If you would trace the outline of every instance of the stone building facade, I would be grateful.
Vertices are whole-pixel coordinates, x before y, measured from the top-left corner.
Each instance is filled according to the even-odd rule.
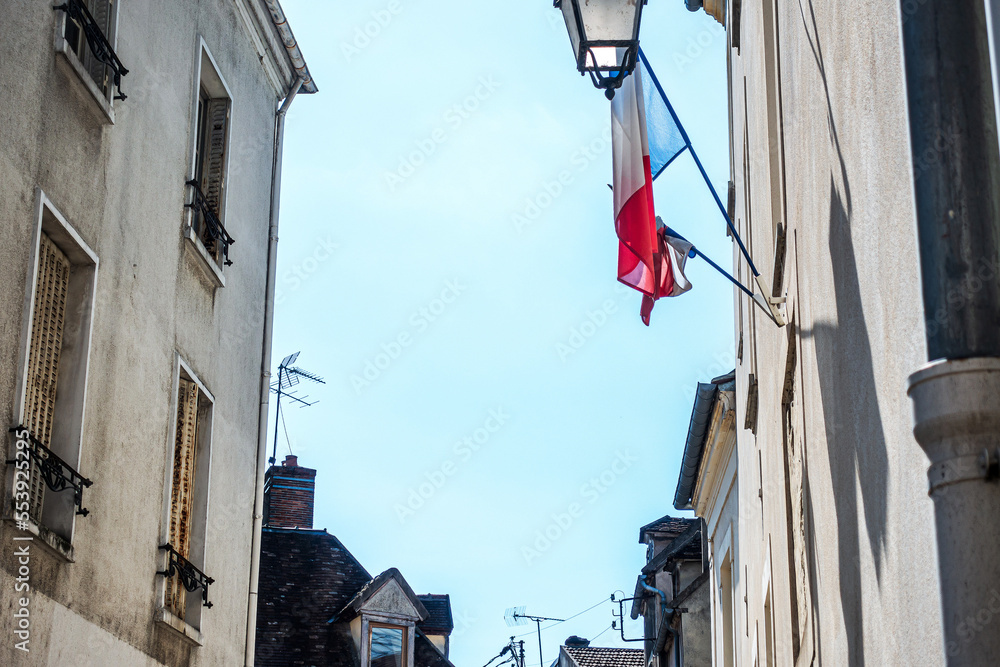
[[[729,213],[787,323],[781,327],[739,291],[734,294],[736,365],[734,385],[714,398],[715,430],[705,451],[715,457],[683,501],[708,522],[712,554],[715,662],[719,666],[941,664],[945,659],[933,504],[927,493],[928,460],[913,437],[907,377],[927,362],[918,242],[914,229],[914,163],[911,155],[899,4],[873,5],[853,0],[834,3],[791,3],[778,0],[729,0],[724,12],[713,12],[727,28],[731,169]],[[754,281],[734,242],[734,269],[744,285]]]
[[[68,0],[64,3],[8,2],[0,37],[3,142],[0,146],[0,281],[0,411],[12,432],[5,441],[5,473],[0,480],[0,611],[19,634],[0,644],[0,663],[7,665],[252,665],[252,604],[256,498],[263,484],[270,327],[282,121],[279,103],[316,90],[277,0],[171,1]]]

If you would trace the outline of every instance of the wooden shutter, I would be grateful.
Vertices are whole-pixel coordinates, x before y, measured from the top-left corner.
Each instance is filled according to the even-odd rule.
[[[59,363],[65,324],[65,312],[71,265],[64,253],[43,233],[40,238],[37,281],[33,307],[33,318],[27,368],[28,372],[24,416],[24,426],[47,447],[51,447],[52,424],[54,419]],[[39,471],[33,463],[30,481],[30,516],[37,521],[40,517],[45,487]]]
[[[88,0],[87,5],[97,25],[109,43],[113,45],[111,31],[113,12],[113,0]],[[107,95],[109,83],[108,67],[102,62],[95,58],[88,47],[84,63],[94,81],[103,92]]]
[[[207,118],[207,139],[205,146],[204,168],[202,179],[202,190],[212,211],[221,219],[221,207],[225,185],[226,147],[226,139],[230,108],[229,100],[225,98],[215,98],[207,100],[206,114]],[[217,257],[216,243],[209,233],[206,225],[202,230],[202,240],[209,253]]]
[[[168,540],[177,552],[187,559],[190,554],[190,541],[194,494],[194,484],[197,438],[199,390],[195,382],[180,378],[179,383],[177,416]],[[178,576],[168,578],[165,605],[178,617],[183,618],[186,604],[186,592]]]

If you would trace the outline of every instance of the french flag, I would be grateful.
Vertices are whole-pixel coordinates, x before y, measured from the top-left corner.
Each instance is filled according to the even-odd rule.
[[[618,265],[618,280],[652,298],[656,298],[658,254],[652,187],[652,179],[641,77],[638,69],[625,79],[611,102],[614,212],[616,232],[619,240]]]
[[[666,227],[655,217],[652,188],[653,179],[687,146],[661,98],[643,91],[642,67],[638,67],[625,80],[612,101],[613,186],[616,233],[619,239],[618,280],[644,293],[640,314],[643,322],[648,326],[654,302],[661,297],[676,296],[690,289],[691,285],[684,275],[684,267],[691,244],[668,233]],[[651,162],[647,120],[653,128],[655,143],[654,158]],[[647,107],[650,103],[652,116],[647,119]]]

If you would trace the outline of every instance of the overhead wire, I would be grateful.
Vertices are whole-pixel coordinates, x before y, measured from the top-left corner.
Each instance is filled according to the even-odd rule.
[[[566,622],[592,610],[605,603],[610,602],[610,598],[605,598],[594,605],[563,620],[554,622],[549,625],[541,627],[541,630],[545,630]],[[514,636],[518,638],[536,634],[537,629],[530,632]]]

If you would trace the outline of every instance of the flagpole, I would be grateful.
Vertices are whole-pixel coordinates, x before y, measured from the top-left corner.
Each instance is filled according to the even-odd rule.
[[[759,276],[759,272],[756,268],[748,252],[734,226],[726,208],[721,201],[690,141],[688,136],[681,123],[643,52],[640,47],[639,56],[646,67],[655,86],[679,130],[688,150],[713,196],[730,230],[755,277]]]
[[[710,180],[688,136],[641,48],[638,48],[638,55],[649,73],[654,85],[662,98],[689,151],[729,228],[750,268],[756,283],[760,290],[759,294],[750,294],[752,300],[762,307],[779,327],[785,324],[784,318],[771,300],[765,296],[766,291],[763,280],[733,223],[727,211]]]

